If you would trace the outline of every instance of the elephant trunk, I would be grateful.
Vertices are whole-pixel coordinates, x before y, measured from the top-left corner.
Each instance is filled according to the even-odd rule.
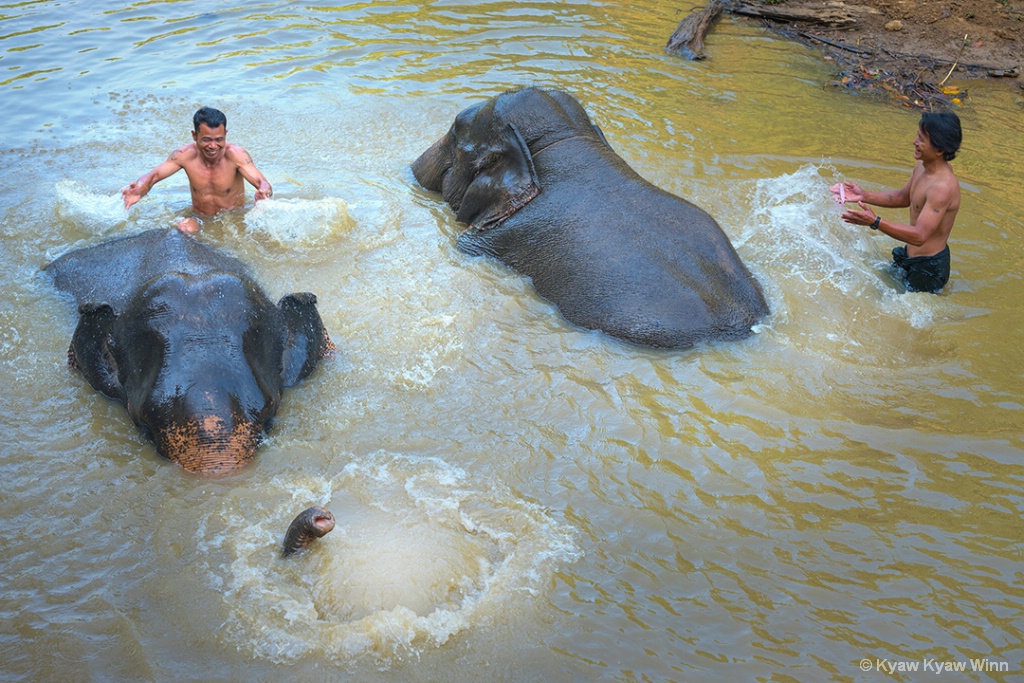
[[[335,525],[335,519],[332,513],[318,506],[313,506],[303,511],[291,522],[285,535],[282,547],[281,557],[285,558],[304,550],[318,538],[322,537],[334,529]]]
[[[416,159],[411,165],[411,169],[417,181],[424,188],[433,192],[441,191],[445,173],[452,167],[452,145],[449,133],[442,137]]]
[[[253,422],[235,422],[231,424],[218,416],[207,416],[193,418],[166,428],[154,435],[158,450],[164,456],[191,472],[204,474],[223,473],[239,469],[253,459],[262,437],[262,430]]]

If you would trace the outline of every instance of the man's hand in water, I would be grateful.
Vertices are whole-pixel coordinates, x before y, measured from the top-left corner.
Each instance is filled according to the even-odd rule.
[[[840,204],[844,204],[848,202],[859,202],[864,200],[864,191],[856,184],[848,181],[834,185],[830,189],[836,202]]]
[[[141,199],[144,195],[141,187],[138,183],[133,182],[127,187],[122,189],[121,193],[124,201],[124,208],[127,210]]]
[[[176,227],[181,232],[185,234],[192,235],[197,234],[200,229],[200,224],[194,217],[182,218]]]

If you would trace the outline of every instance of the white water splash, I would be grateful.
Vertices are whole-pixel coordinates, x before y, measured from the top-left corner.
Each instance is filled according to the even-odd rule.
[[[840,216],[846,207],[836,204],[827,188],[842,179],[835,168],[827,164],[805,164],[791,174],[749,181],[750,213],[742,222],[744,227],[733,243],[745,250],[746,258],[762,263],[771,270],[771,287],[786,311],[802,299],[808,308],[819,308],[824,318],[850,310],[850,300],[864,300],[866,305],[876,307],[878,314],[904,320],[917,329],[932,325],[936,311],[945,305],[942,298],[929,294],[908,292],[892,270],[890,250],[901,243],[876,232],[845,223]]]
[[[223,585],[227,635],[236,647],[280,663],[308,655],[325,656],[338,663],[369,655],[386,667],[393,659],[443,645],[458,634],[488,620],[502,618],[513,606],[543,591],[557,567],[580,556],[570,529],[553,521],[542,507],[519,499],[503,487],[474,484],[466,472],[437,458],[417,458],[379,451],[349,464],[338,475],[320,480],[279,478],[281,487],[298,493],[263,524],[252,524],[252,519],[228,519],[229,526],[214,545],[235,556],[227,567],[210,567],[211,580]],[[314,502],[334,511],[339,525],[307,553],[285,561],[275,558],[283,521]]]
[[[791,174],[751,181],[750,191],[752,212],[737,243],[757,246],[759,261],[773,263],[786,278],[805,283],[809,292],[827,288],[850,294],[892,285],[879,279],[879,262],[876,245],[872,244],[870,236],[842,222],[840,215],[844,208],[833,201],[828,190],[832,169],[808,163]]]
[[[828,188],[844,179],[836,168],[825,162],[804,164],[790,173],[741,181],[724,188],[708,188],[700,203],[717,208],[714,213],[761,284],[772,312],[756,329],[762,336],[790,352],[797,352],[802,364],[839,359],[859,369],[910,363],[907,350],[912,339],[916,358],[925,347],[931,355],[944,353],[942,345],[930,335],[937,321],[974,315],[961,309],[947,290],[940,295],[908,292],[892,267],[891,250],[901,243],[879,232],[844,222],[840,216],[846,207],[836,203]],[[888,209],[889,215],[899,218],[898,210]]]
[[[69,180],[61,180],[55,184],[56,212],[59,219],[71,222],[98,235],[108,235],[118,232],[128,220],[128,212],[124,209],[123,200],[120,194],[108,195],[95,192],[79,181]]]
[[[298,244],[314,244],[322,242],[333,236],[346,233],[355,224],[349,214],[349,205],[341,198],[328,197],[321,199],[296,199],[290,198],[261,200],[245,214],[245,224],[248,231],[261,233],[281,243]]]

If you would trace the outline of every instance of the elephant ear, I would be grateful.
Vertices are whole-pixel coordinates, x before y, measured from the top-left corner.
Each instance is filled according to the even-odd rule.
[[[291,386],[302,380],[313,371],[320,360],[330,355],[336,349],[329,337],[316,307],[317,299],[313,293],[304,292],[285,296],[277,304],[284,317],[285,333],[281,375],[283,386]]]
[[[469,224],[474,229],[485,230],[506,219],[538,195],[540,191],[539,182],[530,151],[515,126],[508,124],[496,147],[489,148],[478,161],[478,170],[462,198],[457,217],[459,221]]]
[[[111,329],[117,317],[109,304],[85,304],[79,307],[80,318],[68,352],[69,364],[79,369],[93,388],[112,399],[124,400],[123,390],[118,377],[118,368],[114,351]]]

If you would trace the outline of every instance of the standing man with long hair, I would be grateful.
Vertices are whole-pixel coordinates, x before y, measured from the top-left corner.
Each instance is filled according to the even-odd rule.
[[[854,183],[845,182],[832,188],[833,193],[841,197],[840,201],[857,203],[861,210],[849,209],[842,214],[843,221],[851,224],[868,226],[907,244],[893,249],[893,261],[911,291],[939,292],[948,281],[950,272],[950,253],[948,241],[960,204],[960,185],[949,162],[954,159],[961,143],[962,135],[959,118],[950,111],[923,114],[914,143],[914,158],[918,161],[903,189],[866,192]],[[902,224],[876,215],[869,205],[887,208],[909,207],[910,224]]]

